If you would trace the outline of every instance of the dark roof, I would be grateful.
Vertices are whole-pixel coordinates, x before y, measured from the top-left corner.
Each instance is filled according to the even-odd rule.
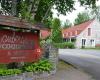
[[[34,24],[34,25],[22,19],[16,17],[10,16],[8,16],[0,15],[0,25],[10,26],[13,27],[20,28],[33,29],[42,30],[46,29],[42,23],[40,23]]]

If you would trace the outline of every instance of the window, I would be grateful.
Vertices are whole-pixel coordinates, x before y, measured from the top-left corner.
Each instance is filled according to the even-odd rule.
[[[88,28],[88,36],[91,36],[91,28]]]

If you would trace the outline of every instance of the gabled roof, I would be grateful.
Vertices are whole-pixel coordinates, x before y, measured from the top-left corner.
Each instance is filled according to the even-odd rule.
[[[62,34],[64,34],[63,37],[63,38],[76,37],[78,35],[91,24],[94,20],[89,20],[89,21],[82,23],[78,25],[76,25],[72,27],[65,29],[62,30]],[[41,34],[41,38],[44,39],[48,37],[51,33],[50,30],[40,30]]]
[[[0,15],[0,25],[8,26],[12,27],[21,28],[31,29],[35,29],[39,30],[44,29],[42,30],[46,29],[43,24],[40,23],[36,24],[32,24],[28,22],[25,20],[23,20],[19,18],[11,16]]]
[[[63,38],[76,37],[78,35],[91,24],[94,20],[95,19],[91,20],[90,20],[86,22],[82,23],[78,25],[76,25],[72,27],[65,29],[62,30]]]

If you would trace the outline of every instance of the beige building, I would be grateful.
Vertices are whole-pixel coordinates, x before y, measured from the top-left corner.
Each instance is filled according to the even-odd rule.
[[[98,20],[94,19],[89,21],[88,21],[78,25],[72,27],[67,29],[64,29],[62,32],[64,41],[69,41],[74,42],[76,47],[79,48],[83,47],[88,48],[93,48],[97,46],[100,46],[100,22]]]

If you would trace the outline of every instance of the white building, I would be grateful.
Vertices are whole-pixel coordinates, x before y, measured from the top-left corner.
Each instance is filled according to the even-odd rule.
[[[97,46],[100,46],[100,22],[98,20],[94,19],[89,21],[88,21],[78,25],[72,27],[67,29],[62,30],[63,37],[64,41],[70,41],[75,42],[75,46],[78,48],[83,48],[81,47],[89,48],[93,48]]]

